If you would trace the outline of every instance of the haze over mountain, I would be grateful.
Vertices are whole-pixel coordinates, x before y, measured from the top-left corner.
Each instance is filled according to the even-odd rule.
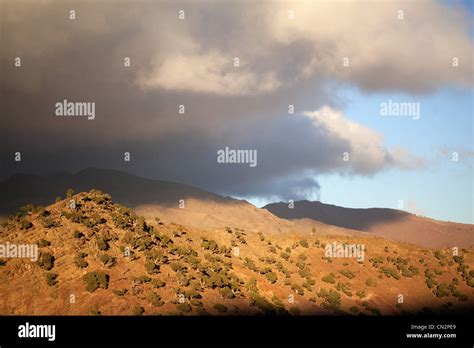
[[[260,209],[246,201],[222,196],[187,185],[164,181],[147,179],[115,170],[90,168],[74,174],[62,172],[47,176],[17,174],[0,182],[0,215],[12,214],[25,204],[46,205],[71,188],[77,192],[90,190],[96,188],[110,193],[116,202],[132,208],[140,214],[150,219],[158,218],[167,223],[174,222],[197,228],[217,229],[229,226],[243,228],[249,231],[264,231],[271,234],[286,232],[296,232],[304,235],[315,234],[319,235],[324,234],[352,236],[368,236],[372,235],[398,241],[411,243],[425,247],[474,246],[474,230],[472,225],[443,222],[417,216],[400,210],[376,208],[370,209],[351,209],[316,202],[302,201],[295,202],[295,209],[289,209],[287,204],[281,202],[268,205]]]

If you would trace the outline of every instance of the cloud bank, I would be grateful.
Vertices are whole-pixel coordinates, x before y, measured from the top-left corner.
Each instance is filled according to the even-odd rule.
[[[180,181],[224,194],[301,199],[318,192],[319,186],[315,178],[321,174],[373,175],[389,168],[412,169],[422,165],[422,160],[402,148],[387,148],[383,142],[383,135],[346,117],[337,92],[340,85],[352,85],[367,92],[398,91],[409,93],[428,93],[446,85],[471,88],[473,84],[473,44],[468,35],[469,19],[459,10],[431,1],[401,2],[388,1],[346,2],[313,1],[277,2],[194,2],[110,1],[82,2],[7,0],[2,3],[2,115],[1,126],[5,133],[0,150],[3,172],[7,175],[17,171],[42,172],[56,170],[77,170],[91,166],[117,168],[148,177]],[[54,104],[64,99],[96,102],[96,118],[92,121],[54,117]],[[258,150],[258,166],[218,165],[215,152],[226,147]],[[14,163],[12,153],[22,151],[23,163]],[[125,164],[122,154],[131,152],[131,162]],[[14,67],[14,57],[21,57],[22,67]],[[68,19],[71,8],[76,12],[76,20]],[[123,66],[125,57],[130,58],[130,67]],[[289,105],[294,105],[295,114],[288,114]],[[185,114],[179,114],[180,105],[185,106]]]

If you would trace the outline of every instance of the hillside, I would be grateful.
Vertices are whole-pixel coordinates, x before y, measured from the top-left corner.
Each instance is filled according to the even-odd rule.
[[[259,209],[246,201],[222,196],[183,184],[164,181],[147,179],[115,170],[89,168],[75,174],[63,173],[58,173],[54,175],[44,176],[17,174],[0,183],[0,216],[5,217],[13,213],[26,204],[43,205],[53,201],[59,196],[64,195],[67,189],[71,188],[79,192],[88,191],[98,187],[111,194],[116,202],[131,208],[141,215],[152,219],[159,217],[162,221],[171,223],[177,221],[192,227],[208,229],[230,227],[234,226],[251,230],[269,230],[274,233],[291,231],[309,234],[313,227],[318,231],[321,223],[310,220],[294,222],[280,218],[263,209]],[[349,235],[364,235],[357,231],[332,227],[332,234]],[[181,200],[184,205],[179,204]]]
[[[295,209],[288,209],[287,203],[278,203],[270,204],[260,209],[246,201],[222,196],[187,185],[165,181],[147,179],[114,170],[90,168],[74,174],[62,173],[46,176],[16,174],[0,182],[0,222],[26,204],[45,205],[62,195],[69,187],[79,192],[84,192],[98,187],[112,195],[117,203],[127,206],[148,219],[160,218],[163,223],[179,222],[189,227],[210,230],[231,227],[243,228],[249,231],[262,231],[269,234],[286,233],[297,233],[304,237],[311,234],[319,236],[322,232],[337,235],[361,237],[376,236],[396,241],[410,243],[424,247],[474,247],[474,225],[469,225],[438,221],[413,215],[399,210],[374,208],[370,209],[351,209],[315,202],[301,201],[295,202]]]
[[[327,235],[323,226],[320,236],[291,233],[272,233],[268,230],[251,232],[237,227],[209,230],[144,219],[128,208],[112,202],[111,196],[95,190],[74,195],[45,207],[26,206],[14,217],[1,225],[0,243],[39,245],[40,257],[36,263],[28,259],[0,258],[0,314],[131,315],[151,314],[180,315],[300,314],[387,315],[432,311],[455,312],[472,310],[474,302],[473,275],[474,249],[463,249],[454,257],[450,249],[426,249],[376,238],[337,236]],[[333,243],[365,247],[359,258],[325,255],[325,248]],[[74,209],[69,206],[71,199],[76,203]],[[403,294],[403,303],[398,302]]]
[[[326,224],[359,231],[368,232],[373,235],[397,241],[406,242],[425,247],[474,247],[474,225],[439,221],[414,215],[401,210],[376,208],[358,209],[346,208],[319,202],[296,201],[293,209],[288,209],[288,204],[282,202],[269,204],[262,208],[281,218],[297,222],[303,219],[309,219]]]

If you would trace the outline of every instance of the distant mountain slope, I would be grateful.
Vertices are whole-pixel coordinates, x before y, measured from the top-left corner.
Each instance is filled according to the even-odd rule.
[[[303,201],[296,201],[293,210],[289,208],[287,203],[282,202],[269,204],[262,208],[281,218],[297,221],[301,219],[310,219],[327,224],[354,230],[364,231],[382,237],[398,241],[408,242],[426,247],[438,247],[455,246],[462,247],[474,245],[474,225],[438,221],[414,215],[400,210],[379,208],[359,209],[346,208],[317,202]]]
[[[317,201],[312,202],[305,200],[295,202],[294,208],[290,209],[287,203],[282,202],[269,204],[263,208],[282,218],[289,219],[299,219],[308,218],[322,222],[331,225],[364,231],[369,231],[371,226],[382,222],[397,221],[404,219],[410,214],[401,210],[379,208],[359,209],[346,208],[328,204],[324,204]]]

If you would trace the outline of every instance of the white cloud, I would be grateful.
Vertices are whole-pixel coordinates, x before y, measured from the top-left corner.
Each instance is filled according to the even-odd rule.
[[[282,2],[268,1],[251,7],[246,4],[233,5],[237,10],[218,16],[216,7],[202,11],[202,17],[198,16],[180,25],[173,38],[167,37],[167,42],[190,42],[194,48],[167,47],[166,51],[160,48],[152,69],[146,72],[146,78],[139,81],[147,88],[163,88],[167,90],[185,91],[223,95],[251,95],[275,91],[280,87],[290,87],[300,80],[310,80],[317,84],[323,84],[328,80],[337,80],[347,82],[368,90],[392,89],[413,92],[425,92],[446,84],[473,86],[473,44],[468,35],[469,18],[454,8],[444,6],[434,1],[416,1],[411,2],[379,1],[304,1]],[[209,15],[220,24],[222,33],[216,33],[210,40],[206,29],[210,24],[208,20]],[[231,65],[234,55],[241,57],[245,65],[237,70]],[[233,30],[227,27],[226,19],[241,30]],[[288,10],[293,10],[296,17],[292,20],[288,18]],[[452,67],[453,57],[458,59],[459,67]],[[343,67],[343,58],[349,58],[349,67]],[[399,19],[399,11],[403,11],[403,19]]]
[[[341,111],[332,108],[327,105],[315,111],[307,111],[302,114],[312,120],[314,127],[323,131],[323,133],[332,141],[348,145],[345,151],[350,155],[346,165],[341,167],[342,171],[346,167],[349,171],[363,173],[370,173],[375,172],[389,166],[394,166],[404,168],[415,168],[422,165],[422,160],[398,148],[391,150],[386,149],[383,144],[383,136],[374,130],[357,123],[345,117]]]
[[[163,61],[156,64],[152,72],[141,81],[142,85],[148,88],[153,87],[167,90],[199,92],[226,95],[245,95],[252,93],[270,92],[279,87],[280,83],[272,72],[267,72],[261,77],[254,73],[245,65],[234,66],[233,57],[225,56],[216,51],[203,54],[179,54],[175,56],[166,57]]]

